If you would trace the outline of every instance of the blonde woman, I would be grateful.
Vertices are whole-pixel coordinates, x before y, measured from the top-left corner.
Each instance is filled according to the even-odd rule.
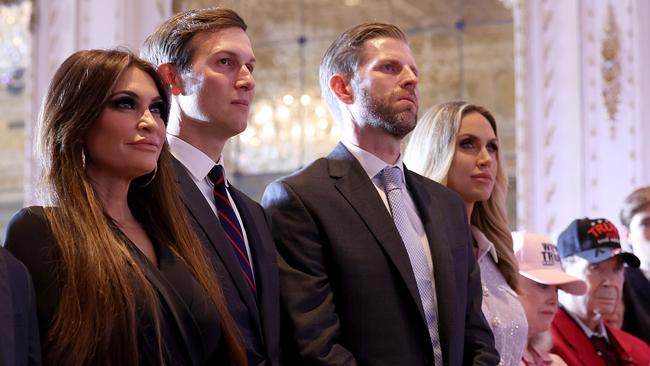
[[[480,267],[483,292],[482,310],[494,334],[496,347],[501,357],[501,365],[519,365],[526,342],[527,324],[524,311],[518,299],[518,270],[512,247],[512,240],[506,214],[507,179],[501,159],[495,119],[485,108],[462,101],[454,101],[440,104],[427,111],[418,122],[405,151],[404,162],[412,170],[445,185],[459,194],[465,203],[472,234],[476,257]]]

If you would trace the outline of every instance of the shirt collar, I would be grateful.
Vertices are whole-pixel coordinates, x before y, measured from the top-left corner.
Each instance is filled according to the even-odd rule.
[[[609,343],[607,332],[603,321],[601,320],[598,324],[595,331],[591,329],[586,325],[575,315],[571,312],[565,309],[567,313],[576,323],[587,337],[587,338],[591,338],[592,336],[601,337],[605,339]]]
[[[473,225],[471,225],[471,229],[473,236],[477,243],[479,251],[478,259],[480,259],[489,252],[494,262],[498,264],[498,258],[496,250],[494,244],[484,235],[480,229]]]
[[[200,150],[189,143],[176,136],[167,133],[167,140],[170,147],[171,154],[182,163],[195,180],[200,181],[206,180],[209,172],[216,165],[221,165],[224,169],[224,175],[226,186],[229,186],[226,170],[223,164],[223,154],[216,163],[208,156]]]
[[[400,169],[403,185],[405,181],[402,155],[400,154],[398,161],[392,165],[386,163],[375,155],[344,139],[340,141],[358,161],[371,180],[387,166],[396,167]]]

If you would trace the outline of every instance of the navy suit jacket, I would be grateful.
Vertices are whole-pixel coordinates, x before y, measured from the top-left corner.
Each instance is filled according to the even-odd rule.
[[[291,352],[292,365],[358,365],[412,366],[433,364],[433,352],[415,279],[406,250],[391,216],[370,179],[360,164],[343,145],[339,144],[327,158],[319,159],[304,169],[268,185],[262,201],[272,220],[272,229],[279,257],[283,313],[287,315],[287,340],[295,352]],[[432,254],[438,304],[439,332],[445,365],[496,365],[499,361],[492,334],[482,314],[479,270],[472,251],[465,207],[458,195],[432,181],[405,169],[406,183],[424,226]]]
[[[252,291],[243,274],[239,263],[217,218],[205,198],[192,179],[183,164],[173,158],[177,179],[177,183],[184,203],[189,213],[190,220],[199,238],[210,255],[230,311],[244,339],[249,366],[261,365],[274,366],[280,365],[280,343],[279,284],[277,262],[271,234],[265,213],[260,205],[230,185],[228,189],[240,214],[249,244],[257,291],[256,296]]]
[[[25,266],[4,249],[0,247],[0,366],[41,365],[41,354],[37,321],[35,294],[31,278]]]

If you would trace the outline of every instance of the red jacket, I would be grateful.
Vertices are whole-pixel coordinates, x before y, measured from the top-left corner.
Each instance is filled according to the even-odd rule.
[[[560,309],[556,314],[551,326],[551,332],[553,340],[553,345],[552,352],[558,355],[570,366],[578,365],[591,366],[606,366],[602,358],[598,356],[591,343],[580,327],[571,318],[564,309]],[[609,341],[614,345],[620,360],[625,360],[621,365],[633,365],[646,366],[650,365],[650,346],[643,341],[628,333],[605,324],[608,334]]]

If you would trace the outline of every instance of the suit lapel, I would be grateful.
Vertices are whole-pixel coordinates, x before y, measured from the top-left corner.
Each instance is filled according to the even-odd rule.
[[[554,322],[557,322],[558,329],[562,329],[557,333],[564,339],[564,343],[573,349],[576,355],[576,358],[586,363],[587,363],[597,360],[602,360],[596,353],[593,346],[585,334],[570,316],[566,312],[562,307],[556,313]],[[604,363],[600,362],[598,363],[601,365]]]
[[[181,192],[181,197],[188,210],[190,215],[198,225],[209,243],[214,252],[218,255],[229,274],[232,281],[236,286],[239,294],[243,301],[250,310],[250,314],[254,317],[259,328],[260,325],[256,301],[253,293],[242,272],[240,265],[230,244],[226,242],[226,236],[217,218],[205,198],[189,175],[184,166],[178,160],[173,159],[175,166],[177,179],[177,183]]]
[[[619,329],[609,325],[605,324],[606,329],[608,333],[609,340],[615,351],[619,359],[626,360],[632,360],[631,355],[633,351],[634,344],[618,341],[622,339],[621,334],[623,331]]]
[[[421,301],[410,261],[400,235],[396,228],[393,220],[378,194],[374,185],[360,164],[340,142],[333,152],[328,156],[330,176],[336,179],[335,185],[337,189],[353,208],[365,223],[379,244],[384,250],[387,256],[396,267],[418,308],[423,321],[425,319]]]
[[[455,290],[453,284],[457,282],[454,277],[453,259],[449,250],[448,239],[444,230],[438,229],[438,224],[444,222],[440,210],[435,209],[438,205],[434,197],[427,193],[423,186],[416,181],[417,177],[405,167],[406,184],[414,201],[424,227],[429,244],[434,270],[434,278],[436,291],[440,338],[443,351],[449,349],[453,324],[448,321],[453,318],[453,306],[456,302],[455,297]]]

